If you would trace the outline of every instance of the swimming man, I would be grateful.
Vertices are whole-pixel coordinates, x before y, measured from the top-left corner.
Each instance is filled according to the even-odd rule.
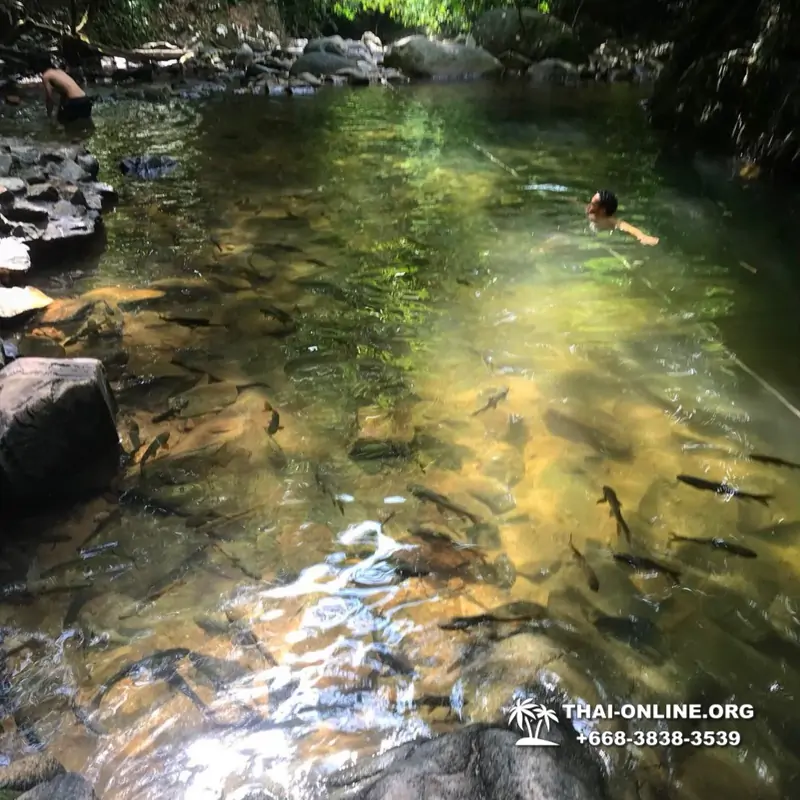
[[[649,236],[639,229],[620,219],[615,216],[618,206],[618,201],[615,195],[609,190],[603,189],[595,193],[586,207],[586,215],[596,229],[613,230],[619,230],[635,237],[641,243],[647,245],[656,245],[659,241],[658,237]]]
[[[60,123],[65,125],[80,120],[90,120],[92,110],[92,101],[75,81],[63,70],[54,68],[49,64],[42,70],[42,81],[45,94],[45,103],[48,116],[52,116],[54,105],[54,92],[60,96],[57,118]]]

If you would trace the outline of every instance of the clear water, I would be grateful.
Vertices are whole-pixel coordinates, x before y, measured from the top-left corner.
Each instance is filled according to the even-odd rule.
[[[589,702],[748,702],[756,719],[703,727],[739,730],[743,742],[736,748],[604,748],[620,799],[634,786],[678,799],[797,797],[800,672],[798,473],[747,460],[753,450],[800,462],[793,251],[795,199],[736,184],[722,167],[659,160],[635,95],[621,87],[562,93],[473,85],[333,92],[289,101],[228,96],[202,105],[99,106],[89,144],[122,194],[118,210],[107,218],[107,248],[98,258],[37,279],[52,296],[122,302],[122,336],[69,344],[69,355],[127,352],[127,364],[111,371],[120,396],[123,440],[135,420],[145,449],[157,434],[170,431],[169,443],[142,469],[130,467],[121,509],[90,543],[118,542],[115,553],[54,570],[59,580],[88,580],[88,593],[44,594],[29,605],[0,605],[8,641],[42,635],[7,659],[18,713],[65,765],[86,775],[106,800],[234,797],[242,787],[275,781],[302,797],[307,776],[420,734],[501,716],[515,692],[538,681]],[[70,711],[69,697],[86,710],[103,683],[128,662],[174,647],[218,658],[216,683],[185,658],[177,669],[211,711],[204,716],[187,694],[143,674],[117,682],[90,717],[105,735],[91,734]],[[437,627],[449,617],[481,613],[516,599],[544,604],[552,625],[493,642],[477,629],[454,633]],[[33,567],[42,573],[70,559],[114,504],[100,499],[38,529],[70,540],[39,546]],[[582,205],[600,185],[619,193],[623,218],[662,238],[657,248],[587,229]],[[517,579],[458,567],[472,551],[427,544],[408,532],[413,525],[428,525],[513,563]],[[123,154],[169,152],[182,168],[161,182],[125,182],[110,168]],[[403,457],[356,460],[347,455],[366,416],[372,428],[409,448]],[[210,414],[154,422],[171,395],[212,381]],[[775,496],[769,507],[693,489],[674,480],[682,472]],[[609,555],[621,548],[680,569],[681,583],[624,570]],[[420,547],[431,574],[400,579],[381,559],[402,544]],[[476,527],[409,494],[410,482],[440,491],[488,523]],[[751,560],[697,544],[670,544],[670,535],[725,538],[758,552]],[[621,541],[600,495],[604,484],[615,488],[634,542]],[[590,562],[601,586],[595,594],[570,556],[569,536]],[[2,736],[4,752],[22,752],[28,746],[11,725]],[[297,329],[283,332],[267,304],[289,313]],[[195,527],[208,514],[234,517],[230,524]],[[509,396],[481,414],[473,414],[503,387]],[[270,406],[279,411],[282,429],[269,438]],[[178,312],[211,324],[175,322]],[[164,297],[134,295],[155,285]],[[408,672],[379,651],[411,663]],[[505,504],[494,511],[474,495]],[[603,620],[634,615],[636,624]]]

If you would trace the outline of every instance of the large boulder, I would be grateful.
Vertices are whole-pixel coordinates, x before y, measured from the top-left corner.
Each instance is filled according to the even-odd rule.
[[[390,45],[384,57],[384,66],[396,68],[413,77],[420,78],[457,78],[478,77],[500,72],[503,68],[501,63],[490,53],[479,47],[469,47],[462,44],[433,40],[421,35],[413,35],[402,39]]]
[[[524,8],[518,11],[515,7],[494,8],[481,15],[475,24],[473,32],[476,42],[490,53],[499,57],[509,52],[518,54],[533,62],[553,58],[576,62],[581,62],[587,54],[569,27],[553,16],[541,13],[531,8]]]
[[[515,747],[520,735],[504,729],[481,725],[474,725],[430,740],[411,742],[388,751],[365,765],[359,765],[336,774],[329,780],[330,800],[347,797],[353,800],[457,800],[603,800],[607,797],[603,775],[591,758],[588,750],[563,739],[559,747]]]
[[[106,487],[118,469],[120,451],[116,423],[116,404],[101,362],[94,359],[67,359],[21,358],[4,367],[0,373],[0,509],[34,503],[38,506],[52,502],[69,500]]]

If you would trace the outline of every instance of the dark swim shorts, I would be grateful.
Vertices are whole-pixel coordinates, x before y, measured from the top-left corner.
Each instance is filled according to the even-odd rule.
[[[58,121],[63,124],[91,118],[92,106],[92,101],[90,97],[85,96],[78,98],[70,98],[63,101],[58,112]]]

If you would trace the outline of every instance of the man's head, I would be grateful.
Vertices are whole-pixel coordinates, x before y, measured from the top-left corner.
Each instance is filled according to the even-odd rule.
[[[54,65],[52,60],[49,56],[43,55],[37,59],[35,66],[36,72],[43,74],[49,70],[52,69]]]
[[[617,199],[613,192],[606,189],[601,189],[594,194],[586,208],[586,213],[590,220],[594,221],[599,218],[605,218],[612,217],[616,212],[618,205]]]

